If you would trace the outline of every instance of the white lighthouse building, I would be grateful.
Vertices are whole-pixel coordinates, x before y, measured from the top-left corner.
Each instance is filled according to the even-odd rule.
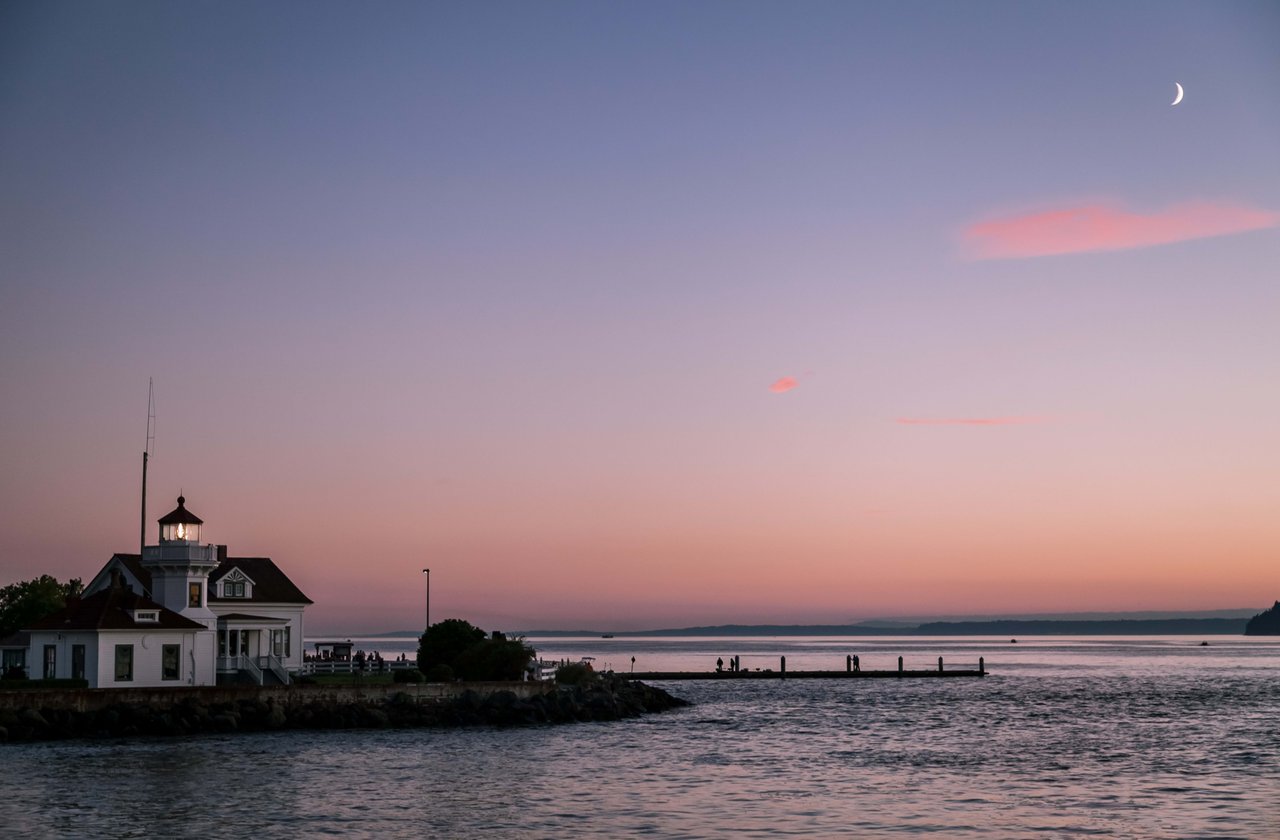
[[[268,557],[228,557],[226,546],[200,543],[203,521],[186,507],[183,495],[174,510],[160,518],[158,543],[143,547],[143,554],[115,554],[89,583],[82,597],[70,600],[65,608],[31,626],[27,660],[30,676],[82,678],[92,687],[156,687],[240,682],[283,684],[302,666],[305,607],[312,603]]]

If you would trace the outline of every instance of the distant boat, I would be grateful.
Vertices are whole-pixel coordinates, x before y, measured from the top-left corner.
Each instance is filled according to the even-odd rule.
[[[610,639],[614,638],[614,634],[603,634],[600,638],[606,639]]]

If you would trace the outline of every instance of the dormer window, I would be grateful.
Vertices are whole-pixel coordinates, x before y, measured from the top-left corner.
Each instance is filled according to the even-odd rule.
[[[220,585],[222,598],[251,598],[253,590],[253,581],[249,578],[239,569],[235,568],[222,578]]]
[[[155,623],[159,621],[159,610],[134,610],[134,621],[137,623]]]

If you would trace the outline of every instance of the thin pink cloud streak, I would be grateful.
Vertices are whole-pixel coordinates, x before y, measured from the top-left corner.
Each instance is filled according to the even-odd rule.
[[[797,387],[799,383],[795,377],[785,376],[775,381],[769,386],[769,390],[774,393],[785,393]]]
[[[1280,213],[1239,205],[1208,202],[1193,202],[1173,206],[1163,211],[1146,214],[1131,212],[1103,204],[1093,204],[1018,215],[972,224],[962,234],[967,255],[975,259],[1008,259],[1073,253],[1132,249],[1252,231],[1280,225]]]
[[[988,417],[942,418],[899,417],[895,419],[895,423],[902,425],[943,425],[988,426],[1027,425],[1047,422],[1047,418],[1039,417]]]

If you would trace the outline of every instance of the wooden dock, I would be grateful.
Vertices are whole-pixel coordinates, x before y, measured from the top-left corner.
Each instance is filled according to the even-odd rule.
[[[957,669],[940,671],[930,669],[926,670],[872,670],[850,671],[833,670],[823,671],[788,671],[764,670],[760,671],[664,672],[637,672],[626,675],[633,679],[644,681],[745,680],[814,679],[876,679],[880,678],[901,679],[969,677],[985,677],[988,673],[982,669]]]
[[[965,668],[945,670],[942,657],[938,658],[937,668],[905,670],[903,666],[903,658],[899,657],[897,670],[861,670],[856,657],[848,657],[846,670],[787,671],[784,657],[779,670],[744,670],[733,667],[707,672],[635,672],[627,675],[634,679],[645,681],[750,680],[821,679],[906,679],[972,677],[983,677],[987,675],[984,658],[980,658],[977,669]]]

